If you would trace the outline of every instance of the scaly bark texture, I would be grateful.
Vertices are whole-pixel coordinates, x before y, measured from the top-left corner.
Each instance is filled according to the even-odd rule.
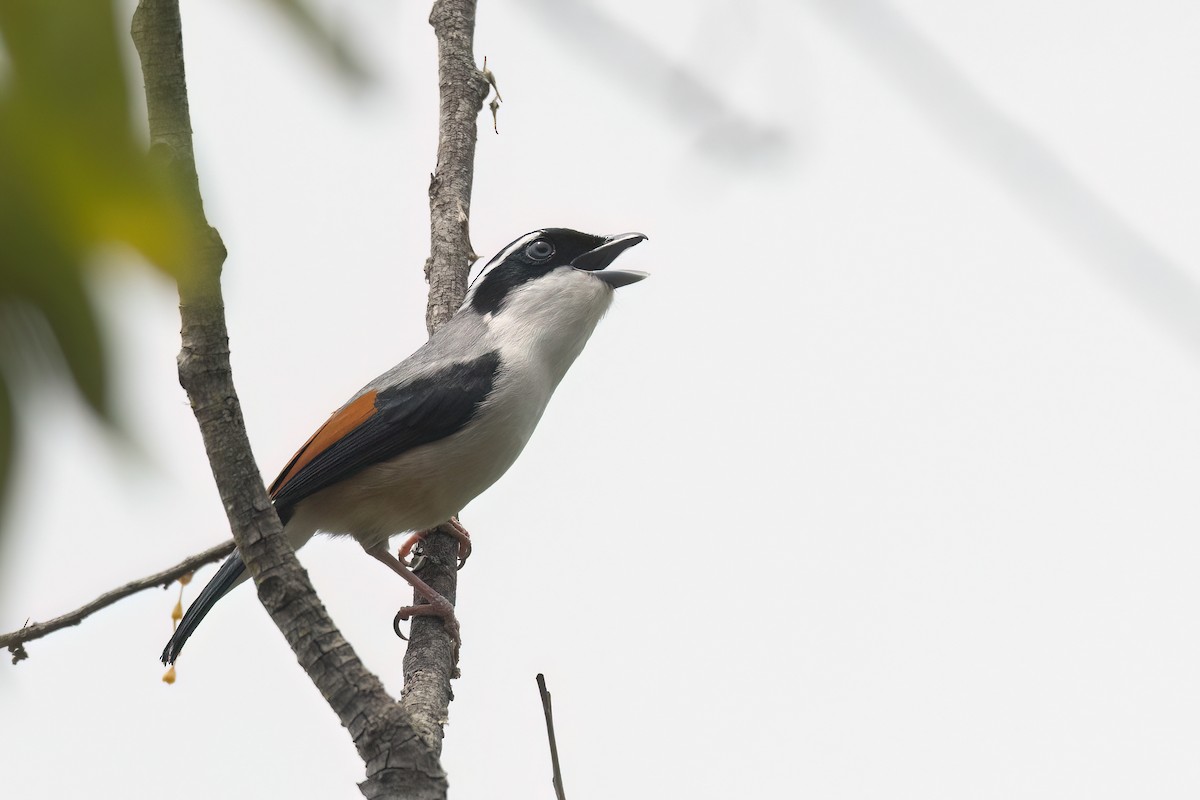
[[[469,218],[478,117],[490,86],[475,65],[473,42],[476,4],[474,0],[437,0],[429,18],[438,42],[440,108],[437,164],[430,183],[431,253],[425,267],[429,288],[426,323],[431,334],[455,313],[465,296],[469,271],[475,258],[469,238]],[[405,684],[402,702],[416,729],[429,746],[441,754],[442,727],[447,720],[454,666],[451,641],[438,618],[418,617],[412,621],[410,645],[405,658]],[[455,603],[457,541],[446,533],[427,536],[421,546],[427,561],[420,571],[421,578],[450,601]],[[415,594],[414,603],[425,602]]]
[[[430,334],[455,313],[465,296],[469,271],[475,257],[469,239],[469,219],[477,129],[476,121],[489,89],[487,81],[475,65],[473,46],[476,4],[474,0],[438,0],[434,5],[429,19],[438,40],[440,110],[437,162],[429,187],[431,219],[431,254],[426,264],[426,276],[430,286],[427,310],[427,326]]]
[[[259,598],[313,682],[349,732],[366,766],[366,781],[359,786],[365,797],[428,800],[445,797],[446,781],[435,752],[416,733],[404,709],[385,692],[378,678],[366,669],[330,619],[285,538],[253,457],[231,373],[220,274],[226,251],[219,236],[205,219],[194,161],[184,68],[178,0],[141,0],[134,16],[132,31],[145,78],[152,151],[162,157],[183,185],[199,240],[187,281],[180,282],[181,348],[178,361],[180,381],[189,396],[236,543],[257,586]]]

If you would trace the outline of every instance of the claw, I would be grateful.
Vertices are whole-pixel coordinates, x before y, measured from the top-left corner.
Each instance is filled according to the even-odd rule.
[[[444,526],[458,541],[459,545],[458,552],[458,562],[457,569],[461,570],[472,553],[472,545],[469,532],[462,525],[456,517],[451,517]]]
[[[415,560],[411,561],[407,558],[412,551],[427,535],[429,531],[416,531],[409,535],[404,541],[400,547],[397,554],[397,559],[407,567],[412,568]]]
[[[414,606],[405,606],[398,610],[393,622],[393,628],[399,637],[408,641],[399,628],[400,623],[416,616],[435,616],[441,619],[444,627],[451,639],[453,647],[452,662],[454,669],[457,670],[461,645],[460,627],[453,610],[453,606],[439,595],[438,600],[425,604]]]
[[[458,542],[458,560],[457,569],[462,569],[472,552],[472,545],[469,532],[458,521],[455,516],[439,527],[445,532],[453,536]],[[414,550],[432,531],[428,530],[414,531],[404,540],[397,553],[398,560],[411,569],[416,569],[418,564],[417,559],[409,560],[409,556]]]

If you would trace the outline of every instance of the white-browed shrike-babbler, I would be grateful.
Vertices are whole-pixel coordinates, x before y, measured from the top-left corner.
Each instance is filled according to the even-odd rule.
[[[268,489],[291,545],[298,550],[317,532],[353,537],[370,554],[398,572],[429,600],[429,604],[400,610],[404,617],[427,612],[441,616],[455,639],[459,638],[452,606],[406,568],[399,558],[387,551],[390,536],[410,531],[423,532],[448,522],[460,538],[460,558],[469,552],[469,538],[452,517],[505,473],[525,447],[552,394],[611,303],[615,289],[643,279],[646,273],[607,269],[620,253],[647,238],[638,232],[605,237],[549,227],[516,239],[489,262],[472,284],[461,308],[415,353],[362,388],[303,445]],[[173,663],[201,620],[221,597],[249,576],[237,551],[229,557],[188,610],[162,653],[163,663]]]

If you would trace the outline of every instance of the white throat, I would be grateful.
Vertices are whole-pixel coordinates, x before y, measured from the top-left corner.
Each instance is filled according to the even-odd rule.
[[[490,333],[501,350],[502,359],[506,362],[533,362],[544,369],[553,386],[557,385],[582,349],[612,302],[613,290],[604,283],[588,273],[570,268],[561,268],[546,275],[515,288],[505,299],[498,312],[485,318]]]

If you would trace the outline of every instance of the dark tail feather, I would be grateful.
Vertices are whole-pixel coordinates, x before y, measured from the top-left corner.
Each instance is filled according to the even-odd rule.
[[[216,574],[204,588],[196,600],[192,603],[163,651],[161,659],[164,664],[173,664],[184,645],[206,615],[221,597],[231,589],[245,570],[245,565],[236,550],[226,560]]]

